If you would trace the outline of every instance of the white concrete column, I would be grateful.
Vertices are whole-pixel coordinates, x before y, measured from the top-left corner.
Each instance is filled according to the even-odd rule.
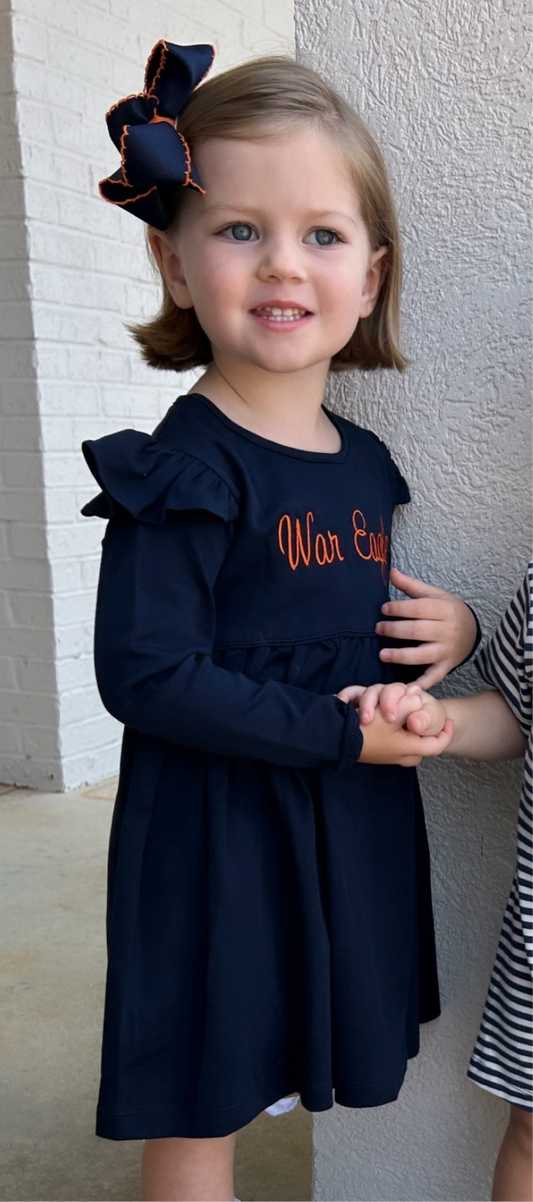
[[[527,161],[527,12],[525,0],[491,0],[481,7],[472,0],[446,0],[438,5],[419,0],[296,0],[297,55],[324,73],[360,110],[385,152],[398,204],[405,248],[404,345],[413,362],[405,376],[348,374],[337,378],[331,393],[334,405],[387,440],[410,482],[414,501],[398,525],[395,558],[397,564],[473,601],[489,634],[522,576],[529,555],[531,455],[529,169]],[[421,775],[430,826],[443,1015],[423,1033],[421,1056],[411,1065],[399,1102],[377,1110],[353,1112],[340,1108],[315,1120],[316,1199],[488,1199],[491,1173],[506,1113],[504,1105],[466,1080],[465,1071],[481,1013],[513,866],[519,768],[446,764],[424,766]],[[476,674],[463,672],[448,683],[450,688],[478,687]]]
[[[102,523],[80,518],[79,509],[95,490],[80,454],[80,442],[128,425],[150,430],[182,389],[180,377],[143,368],[124,325],[156,310],[157,292],[148,267],[141,223],[103,203],[97,195],[97,180],[117,168],[117,155],[105,129],[105,110],[121,96],[141,90],[145,62],[152,45],[162,36],[179,43],[215,42],[218,70],[258,54],[293,50],[293,0],[200,0],[196,3],[134,0],[0,0],[5,57],[0,60],[4,121],[0,131],[9,177],[0,194],[0,258],[4,258],[1,300],[3,389],[0,461],[4,491],[0,550],[3,555],[0,620],[3,637],[0,665],[0,780],[46,788],[68,788],[112,774],[118,766],[119,727],[103,710],[95,686],[92,662],[92,630]]]

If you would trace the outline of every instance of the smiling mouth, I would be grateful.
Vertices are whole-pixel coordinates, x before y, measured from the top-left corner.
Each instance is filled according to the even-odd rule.
[[[251,313],[274,323],[283,323],[294,322],[311,315],[309,311],[300,307],[281,307],[265,305],[253,309]]]

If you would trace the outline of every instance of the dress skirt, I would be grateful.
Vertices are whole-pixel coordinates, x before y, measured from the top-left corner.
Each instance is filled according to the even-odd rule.
[[[408,1061],[419,1049],[419,1022],[434,1018],[439,1010],[426,829],[415,771],[399,769],[358,764],[346,772],[291,769],[177,748],[126,729],[110,849],[108,925],[109,964],[97,1133],[113,1139],[223,1136],[243,1126],[280,1097],[298,1091],[307,1110],[323,1111],[336,1102],[348,1107],[377,1106],[397,1098]],[[308,649],[307,662],[317,657],[324,671],[324,645]]]

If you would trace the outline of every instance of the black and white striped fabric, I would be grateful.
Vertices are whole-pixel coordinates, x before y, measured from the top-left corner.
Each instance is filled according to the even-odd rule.
[[[529,1111],[533,1110],[533,931],[532,923],[533,779],[532,706],[533,682],[533,561],[529,566],[523,583],[507,610],[492,640],[476,661],[483,678],[503,694],[528,739],[518,822],[517,868],[506,910],[480,1031],[467,1073],[477,1084],[509,1102]]]

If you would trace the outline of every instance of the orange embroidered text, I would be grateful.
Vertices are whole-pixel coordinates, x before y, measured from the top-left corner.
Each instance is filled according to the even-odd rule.
[[[291,569],[295,570],[301,563],[307,567],[312,561],[321,566],[332,563],[336,559],[343,562],[344,558],[341,552],[338,535],[332,533],[328,530],[326,535],[319,533],[314,534],[312,527],[315,519],[312,511],[307,511],[304,531],[299,518],[293,520],[288,514],[284,514],[281,518],[278,525],[278,542],[281,553],[287,556]]]
[[[352,515],[352,522],[354,530],[354,545],[359,556],[365,560],[371,560],[380,564],[383,578],[385,582],[385,569],[388,563],[389,539],[385,532],[382,518],[380,516],[380,529],[378,533],[368,532],[366,528],[366,519],[362,511],[355,509]]]

